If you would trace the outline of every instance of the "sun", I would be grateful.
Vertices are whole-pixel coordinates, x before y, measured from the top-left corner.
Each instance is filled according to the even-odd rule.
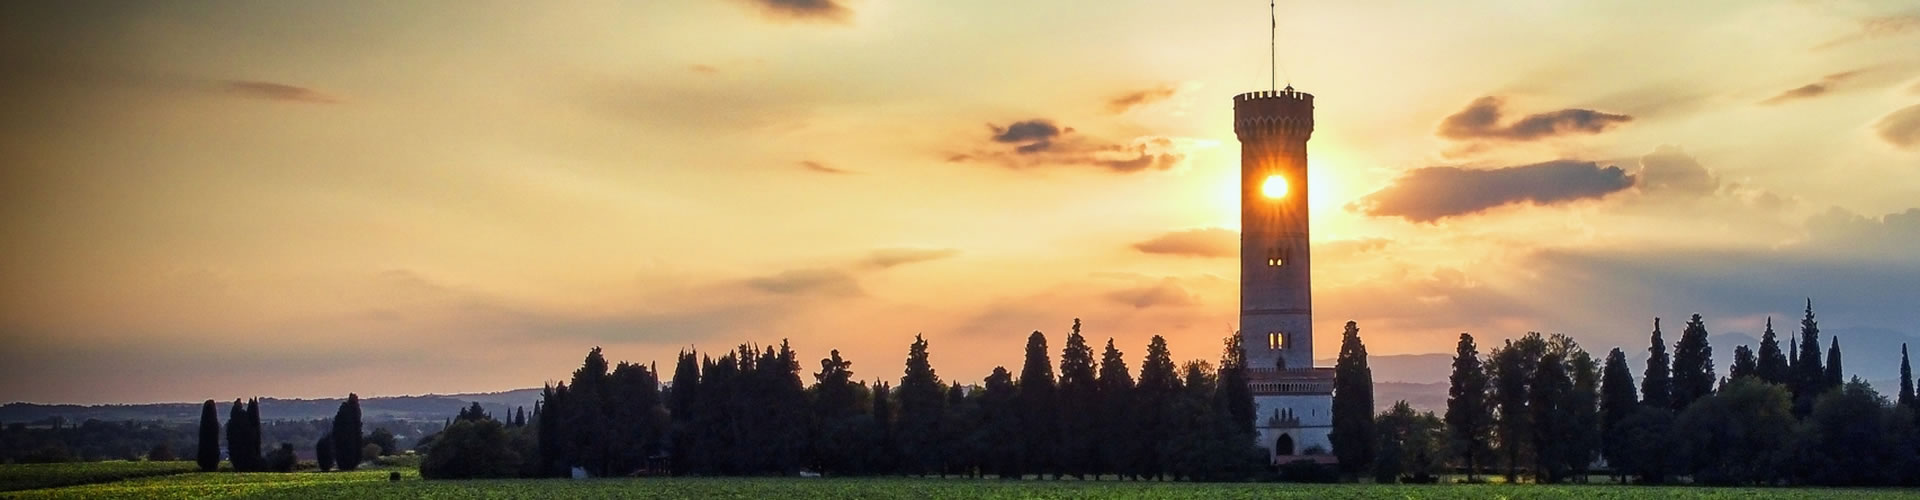
[[[1271,175],[1264,180],[1261,187],[1261,191],[1265,197],[1276,199],[1284,198],[1288,193],[1289,186],[1285,178],[1280,175]]]

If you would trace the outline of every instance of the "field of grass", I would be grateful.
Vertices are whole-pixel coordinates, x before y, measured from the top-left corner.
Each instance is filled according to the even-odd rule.
[[[1222,484],[924,479],[648,478],[635,479],[423,481],[411,469],[378,468],[345,473],[190,473],[0,494],[25,499],[104,498],[112,499],[285,498],[400,499],[513,498],[717,498],[788,500],[806,498],[862,499],[877,498],[972,499],[976,498],[1061,499],[1101,498],[1216,499],[1290,498],[1307,499],[1500,499],[1589,498],[1776,499],[1847,498],[1854,500],[1889,498],[1920,498],[1920,491],[1884,489],[1850,490],[1824,489],[1647,487],[1603,485],[1364,485]],[[389,472],[402,471],[403,480],[396,483],[386,480]]]
[[[10,465],[0,466],[0,492],[108,482],[147,477],[180,474],[197,470],[197,465],[190,461],[153,462],[141,461],[106,461],[102,462]]]

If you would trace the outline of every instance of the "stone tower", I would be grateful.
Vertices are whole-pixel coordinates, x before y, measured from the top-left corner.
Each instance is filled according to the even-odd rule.
[[[1256,399],[1256,425],[1262,446],[1279,462],[1307,453],[1311,447],[1330,452],[1332,369],[1314,368],[1311,293],[1307,143],[1313,130],[1313,96],[1288,87],[1282,90],[1245,93],[1234,97],[1234,130],[1242,146],[1241,173],[1241,264],[1240,333],[1247,356],[1250,384]]]

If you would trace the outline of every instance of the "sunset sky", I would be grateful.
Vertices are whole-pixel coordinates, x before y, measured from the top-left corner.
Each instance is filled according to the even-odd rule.
[[[564,378],[596,344],[615,360],[671,362],[676,351],[793,341],[811,373],[829,349],[840,349],[860,379],[897,379],[912,335],[925,333],[942,379],[977,384],[995,365],[1016,366],[1027,332],[1044,330],[1057,349],[1074,317],[1098,343],[1113,338],[1137,368],[1149,335],[1167,335],[1177,359],[1218,358],[1220,338],[1235,329],[1238,153],[1230,97],[1270,86],[1266,1],[800,0],[422,1],[10,2],[0,13],[0,401],[133,402],[507,390]],[[1920,7],[1901,1],[1511,2],[1281,2],[1277,27],[1278,81],[1317,96],[1310,162],[1317,352],[1332,357],[1342,322],[1355,320],[1374,355],[1450,352],[1459,332],[1474,332],[1484,349],[1526,331],[1567,332],[1596,354],[1619,345],[1638,357],[1656,315],[1673,340],[1687,314],[1703,313],[1712,332],[1758,335],[1768,315],[1782,334],[1796,331],[1806,297],[1864,378],[1887,378],[1899,344],[1920,334]]]

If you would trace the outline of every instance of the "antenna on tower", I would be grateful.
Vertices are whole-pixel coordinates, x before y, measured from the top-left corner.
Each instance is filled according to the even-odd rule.
[[[1278,90],[1277,83],[1277,0],[1270,0],[1270,67],[1271,71],[1270,80],[1270,90]]]

